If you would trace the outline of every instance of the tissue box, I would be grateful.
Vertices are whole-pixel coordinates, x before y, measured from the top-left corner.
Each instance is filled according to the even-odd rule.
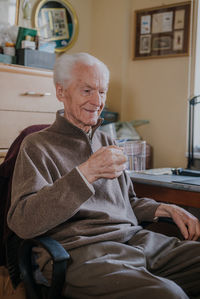
[[[35,41],[23,40],[21,43],[21,47],[22,49],[26,48],[34,50],[36,49],[36,45]]]
[[[30,67],[42,68],[49,69],[53,69],[54,64],[56,56],[56,54],[54,53],[50,53],[36,50],[28,49],[18,49],[17,52],[17,62],[18,64]]]

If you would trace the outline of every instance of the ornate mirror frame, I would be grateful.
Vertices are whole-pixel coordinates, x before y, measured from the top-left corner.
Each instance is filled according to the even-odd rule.
[[[70,3],[66,0],[42,0],[37,3],[35,9],[33,16],[33,25],[38,31],[39,36],[47,43],[52,42],[56,42],[55,52],[58,53],[63,52],[67,50],[73,46],[77,39],[79,27],[77,14]]]

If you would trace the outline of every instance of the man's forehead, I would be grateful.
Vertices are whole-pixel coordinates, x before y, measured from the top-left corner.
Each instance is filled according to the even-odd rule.
[[[105,80],[91,80],[87,81],[89,80],[84,80],[84,78],[80,78],[82,79],[78,81],[79,84],[81,88],[98,88],[107,89],[107,85]]]
[[[95,65],[90,66],[81,64],[83,65],[81,65],[74,69],[74,78],[76,81],[78,83],[84,86],[92,87],[97,85],[97,86],[101,85],[102,88],[107,88],[107,82],[105,74],[102,69]]]
[[[76,63],[72,71],[76,77],[80,77],[84,75],[90,74],[90,76],[94,77],[99,75],[102,74],[103,74],[103,70],[97,65],[95,64],[91,65],[87,65],[82,63]]]

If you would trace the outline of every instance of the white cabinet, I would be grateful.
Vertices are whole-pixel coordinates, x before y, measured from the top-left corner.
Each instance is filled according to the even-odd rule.
[[[20,66],[0,64],[0,149],[7,149],[20,132],[22,130],[29,125],[38,124],[48,124],[53,122],[55,118],[55,114],[58,109],[62,109],[63,105],[56,98],[55,88],[53,82],[53,72],[48,70],[36,69]]]

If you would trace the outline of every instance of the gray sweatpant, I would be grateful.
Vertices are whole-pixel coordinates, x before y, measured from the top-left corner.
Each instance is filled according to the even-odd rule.
[[[192,241],[181,241],[176,238],[167,237],[163,235],[145,230],[141,230],[125,244],[111,241],[94,244],[69,251],[72,261],[68,268],[66,279],[66,284],[63,295],[72,298],[83,299],[87,298],[120,299],[139,299],[143,298],[152,299],[170,299],[177,298],[182,299],[200,295],[200,243]]]

